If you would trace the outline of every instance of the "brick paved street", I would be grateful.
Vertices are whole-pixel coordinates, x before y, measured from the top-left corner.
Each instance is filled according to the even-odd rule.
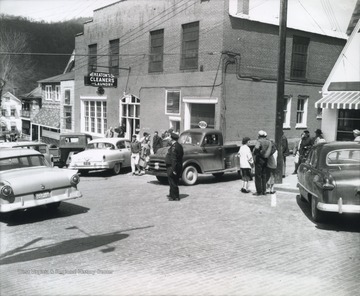
[[[182,200],[178,202],[167,202],[168,186],[160,185],[153,176],[133,177],[123,173],[118,176],[96,173],[82,178],[80,185],[84,198],[63,203],[57,214],[47,214],[45,208],[33,209],[0,220],[1,234],[1,295],[329,295],[357,295],[360,290],[360,222],[358,217],[340,217],[330,216],[331,224],[316,225],[309,218],[308,206],[294,193],[277,192],[277,207],[270,207],[270,196],[257,197],[239,192],[240,182],[235,175],[226,175],[221,183],[211,176],[200,178],[200,184],[190,187],[180,186]]]

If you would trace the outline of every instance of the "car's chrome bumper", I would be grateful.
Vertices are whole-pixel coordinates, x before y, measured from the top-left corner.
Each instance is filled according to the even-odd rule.
[[[110,169],[114,166],[110,166],[112,165],[108,163],[90,163],[89,165],[77,164],[70,164],[68,167],[68,169],[81,170],[95,170],[106,169]]]
[[[42,199],[35,199],[35,194],[31,194],[25,195],[19,197],[15,197],[14,201],[10,202],[6,200],[0,200],[0,212],[8,212],[35,207],[52,203],[78,198],[82,197],[82,193],[78,190],[74,188],[68,188],[66,189],[56,189],[52,191],[50,197]]]
[[[317,208],[322,211],[330,212],[343,213],[356,213],[360,214],[360,205],[351,205],[345,204],[344,206],[342,198],[339,198],[338,203],[336,204],[328,204],[320,202],[317,204]]]

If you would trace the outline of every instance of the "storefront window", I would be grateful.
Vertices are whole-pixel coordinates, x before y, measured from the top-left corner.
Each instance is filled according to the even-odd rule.
[[[353,131],[355,129],[360,129],[360,110],[350,110],[340,109],[338,112],[338,122],[337,139],[335,140],[342,141],[350,141],[354,140]]]

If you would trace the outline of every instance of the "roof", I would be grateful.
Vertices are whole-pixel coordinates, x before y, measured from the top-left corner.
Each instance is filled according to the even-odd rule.
[[[120,140],[125,141],[129,141],[128,139],[122,138],[96,138],[98,139],[94,139],[88,143],[97,143],[101,142],[101,143],[105,142],[114,144],[114,145]]]
[[[75,78],[75,73],[76,72],[73,71],[69,72],[55,76],[51,77],[41,80],[37,81],[40,83],[60,83],[62,81],[70,80],[74,80]]]
[[[12,100],[18,101],[20,103],[21,101],[14,95],[10,92],[9,91],[2,95],[3,98],[8,98]]]
[[[10,148],[20,146],[31,146],[48,145],[45,143],[40,142],[22,141],[17,141],[15,142],[8,142],[0,143],[0,148]]]
[[[36,124],[52,128],[59,129],[60,127],[60,110],[57,108],[53,108],[45,106],[44,105],[36,115],[32,121],[33,124]]]
[[[346,148],[344,149],[349,149],[353,148],[358,149],[360,148],[360,142],[356,141],[332,141],[334,142],[330,142],[320,143],[316,145],[323,146],[324,148],[333,149],[341,149]]]
[[[329,92],[316,102],[315,103],[315,108],[320,108],[341,109],[354,109],[359,110],[360,108],[360,91],[332,91],[330,92]]]
[[[37,87],[30,92],[26,94],[22,95],[21,94],[21,98],[30,98],[28,99],[35,98],[42,98],[42,94],[41,87],[37,86],[39,87]]]
[[[353,13],[357,0],[337,1],[339,0],[327,0],[325,4],[323,1],[303,0],[288,0],[287,17],[287,28],[299,30],[342,39],[347,39],[346,31]],[[229,13],[232,17],[246,19],[279,26],[280,0],[269,0],[265,1],[251,0],[245,0],[241,1],[235,0],[229,0]],[[248,7],[246,12],[241,6],[242,4]]]
[[[14,157],[32,155],[42,155],[41,153],[35,150],[31,149],[21,149],[3,148],[5,149],[1,149],[1,158],[7,158]]]

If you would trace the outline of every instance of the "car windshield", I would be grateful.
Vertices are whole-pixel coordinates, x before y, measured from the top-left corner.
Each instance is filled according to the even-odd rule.
[[[89,143],[87,147],[87,149],[115,149],[114,145],[110,143],[102,142],[98,142],[94,143]]]
[[[329,166],[350,165],[355,165],[359,166],[360,164],[360,149],[343,149],[341,150],[335,150],[328,153],[326,160],[327,165]]]
[[[4,158],[0,159],[0,171],[5,171],[14,169],[30,167],[47,166],[47,163],[44,158],[43,155],[28,155],[26,156],[20,156],[16,157]]]
[[[200,146],[202,137],[202,133],[182,133],[180,137],[179,138],[178,142],[181,144],[186,144]]]

